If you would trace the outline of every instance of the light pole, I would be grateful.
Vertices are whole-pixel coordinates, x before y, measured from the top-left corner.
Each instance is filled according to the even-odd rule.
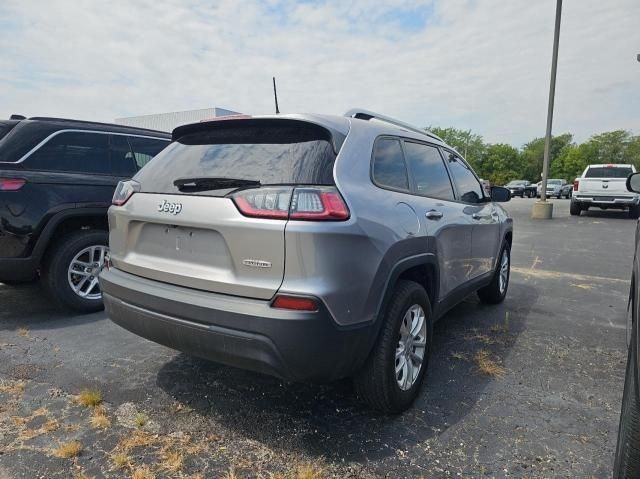
[[[552,126],[554,103],[559,40],[561,16],[562,4],[562,0],[557,0],[555,22],[552,63],[548,107],[544,152],[541,191],[541,199],[534,204],[532,211],[532,218],[543,219],[550,219],[552,216],[553,204],[546,201],[546,189],[549,167]]]

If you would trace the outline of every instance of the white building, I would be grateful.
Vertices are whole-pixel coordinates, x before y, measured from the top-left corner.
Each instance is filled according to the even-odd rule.
[[[215,107],[211,108],[154,114],[140,116],[119,118],[115,119],[115,123],[123,125],[169,132],[178,126],[190,123],[193,123],[208,119],[224,116],[235,115],[240,113],[231,110]]]

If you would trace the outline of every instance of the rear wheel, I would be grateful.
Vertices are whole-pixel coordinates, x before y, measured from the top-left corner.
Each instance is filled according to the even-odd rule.
[[[570,214],[575,216],[579,216],[581,214],[582,208],[578,202],[572,200],[570,204]]]
[[[638,403],[636,393],[636,377],[634,363],[634,348],[633,343],[629,346],[622,405],[616,451],[614,467],[614,479],[628,479],[640,477],[640,406]]]
[[[100,230],[80,230],[59,238],[57,243],[49,252],[43,275],[46,287],[53,298],[63,306],[83,313],[97,311],[103,308],[102,301],[102,295],[98,283],[98,275],[104,264],[104,260],[107,250],[108,232]]]
[[[628,212],[628,216],[633,219],[637,219],[640,218],[640,205],[634,205],[629,208]]]
[[[364,366],[353,379],[357,395],[374,409],[387,413],[399,413],[409,408],[418,394],[427,368],[431,348],[432,328],[432,317],[431,304],[424,288],[413,281],[400,280],[397,284],[386,312],[378,340]]]
[[[503,301],[506,296],[510,277],[510,249],[509,245],[506,241],[503,245],[496,268],[491,283],[477,291],[480,301],[487,304],[497,304]]]

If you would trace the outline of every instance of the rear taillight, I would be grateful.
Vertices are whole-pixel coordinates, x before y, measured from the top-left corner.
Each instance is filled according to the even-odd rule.
[[[16,191],[22,188],[27,181],[23,179],[13,178],[0,178],[0,191]]]
[[[331,220],[336,221],[341,221],[349,218],[349,211],[339,192],[333,187],[265,187],[253,189],[246,189],[230,195],[239,210],[245,216],[262,218],[321,221]]]
[[[126,181],[120,181],[117,186],[112,199],[112,204],[116,206],[121,206],[125,204],[131,197],[135,193],[140,191],[140,184],[133,180],[128,180]]]
[[[579,180],[575,179],[577,180],[574,180],[573,187],[573,191],[578,191],[579,185]]]
[[[285,309],[299,311],[318,311],[318,302],[313,298],[293,296],[283,295],[277,295],[271,304],[271,307],[279,309]]]

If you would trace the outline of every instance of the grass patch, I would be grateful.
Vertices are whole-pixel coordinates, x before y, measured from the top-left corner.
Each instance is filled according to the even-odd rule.
[[[107,415],[105,408],[101,406],[97,406],[99,407],[95,407],[92,415],[90,419],[90,423],[94,428],[105,429],[109,428],[111,426],[111,422]]]
[[[25,390],[26,386],[23,381],[4,381],[0,383],[0,393],[7,393],[17,395],[21,395]]]
[[[146,415],[142,413],[138,413],[135,418],[134,421],[136,427],[140,428],[144,427],[147,423],[147,419],[148,420]]]
[[[166,470],[173,472],[177,472],[181,470],[184,464],[184,456],[180,452],[176,451],[161,451],[161,467]]]
[[[303,465],[299,466],[295,472],[295,479],[322,479],[324,476],[324,469],[317,465]]]
[[[110,459],[114,469],[120,470],[132,467],[131,466],[131,462],[129,457],[126,453],[118,452],[119,453],[114,453],[110,455]]]
[[[72,458],[77,457],[81,454],[82,450],[82,444],[78,441],[70,441],[72,442],[64,443],[60,444],[57,448],[53,450],[53,456],[60,458]]]
[[[457,360],[466,360],[467,358],[466,354],[459,352],[452,352],[451,354],[451,358]]]
[[[134,448],[139,447],[145,447],[157,444],[159,441],[158,437],[141,431],[135,431],[133,434],[121,440],[116,447],[116,450],[123,452],[128,452]]]
[[[480,350],[475,354],[474,359],[480,373],[487,376],[500,378],[506,374],[506,369],[492,359],[489,354],[486,350]]]
[[[94,407],[98,406],[102,403],[103,399],[102,394],[98,389],[92,388],[86,388],[79,393],[77,397],[77,402],[81,405],[88,407]]]
[[[221,476],[221,479],[240,479],[235,472],[235,468],[232,466],[231,466],[228,471]]]
[[[22,337],[27,338],[29,337],[29,329],[25,327],[21,327],[17,329],[17,334]]]
[[[144,466],[136,467],[132,474],[131,478],[134,479],[155,479],[155,475],[151,469],[147,466],[146,465]]]
[[[498,323],[495,324],[490,327],[491,332],[499,334],[505,334],[509,332],[509,313],[508,310],[505,314],[505,319],[503,323],[502,324]]]

